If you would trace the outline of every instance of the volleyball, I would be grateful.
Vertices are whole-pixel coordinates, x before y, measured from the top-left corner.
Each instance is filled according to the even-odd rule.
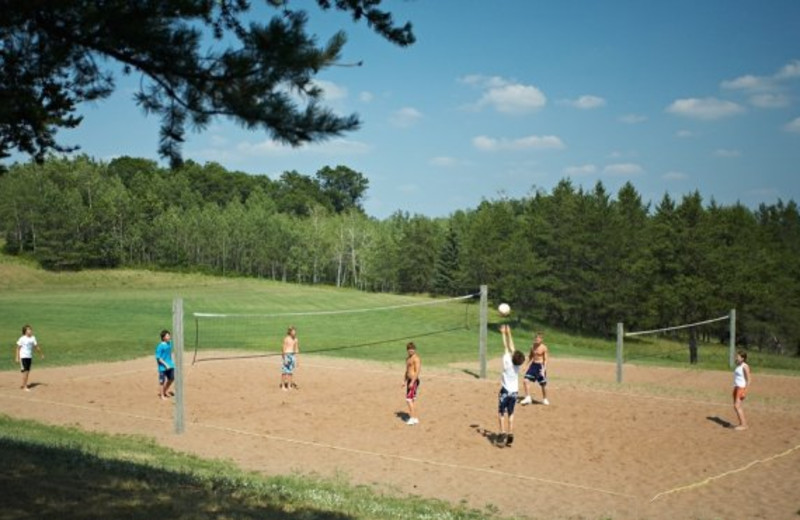
[[[498,307],[498,311],[501,315],[506,316],[510,315],[511,310],[510,306],[506,303],[501,303]]]

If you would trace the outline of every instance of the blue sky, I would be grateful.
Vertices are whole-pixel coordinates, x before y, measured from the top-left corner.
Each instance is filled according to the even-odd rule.
[[[484,199],[525,196],[538,189],[549,192],[564,177],[589,190],[599,180],[613,193],[630,180],[645,200],[658,203],[666,192],[676,199],[697,189],[705,199],[728,205],[739,201],[751,207],[781,199],[800,201],[800,2],[793,0],[550,1],[528,0],[410,0],[385,3],[398,21],[412,21],[418,42],[406,49],[398,48],[343,15],[319,12],[314,2],[293,0],[292,7],[308,6],[311,28],[323,42],[340,28],[349,34],[342,62],[364,61],[361,68],[332,68],[317,76],[330,106],[342,114],[356,112],[363,122],[360,130],[326,142],[294,149],[272,142],[267,135],[244,131],[226,120],[217,121],[201,134],[190,134],[183,157],[199,162],[216,161],[228,169],[278,178],[287,169],[313,176],[323,166],[345,165],[364,174],[371,182],[364,204],[368,214],[382,219],[399,210],[435,217],[475,207]],[[119,78],[117,92],[108,100],[83,109],[85,120],[80,129],[59,134],[61,142],[81,144],[83,152],[104,161],[124,154],[157,159],[158,119],[144,116],[131,100],[139,78]]]

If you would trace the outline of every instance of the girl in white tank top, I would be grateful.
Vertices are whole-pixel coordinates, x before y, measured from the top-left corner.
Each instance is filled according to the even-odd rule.
[[[751,375],[749,366],[746,362],[747,358],[747,353],[743,350],[738,351],[735,359],[736,365],[734,372],[733,403],[734,408],[739,424],[733,429],[738,430],[744,430],[748,428],[742,405],[747,393],[747,390],[751,382]]]

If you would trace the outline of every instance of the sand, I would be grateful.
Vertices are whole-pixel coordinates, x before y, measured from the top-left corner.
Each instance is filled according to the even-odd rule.
[[[419,495],[530,518],[608,518],[619,519],[704,518],[798,518],[800,498],[800,378],[753,373],[754,383],[744,406],[751,428],[740,432],[728,427],[735,419],[730,400],[731,373],[625,365],[625,384],[616,384],[613,363],[553,358],[549,367],[549,405],[518,406],[515,416],[515,441],[512,447],[495,446],[500,359],[491,360],[488,379],[474,378],[475,366],[467,364],[435,369],[423,365],[418,425],[408,427],[402,382],[404,364],[402,348],[397,362],[391,365],[302,355],[296,377],[300,389],[284,392],[279,387],[279,356],[208,355],[184,370],[184,434],[175,434],[174,401],[158,399],[155,363],[151,357],[128,362],[52,368],[36,359],[31,377],[32,392],[21,391],[17,372],[0,372],[0,413],[60,425],[73,425],[91,431],[145,435],[166,446],[205,457],[231,460],[243,468],[268,474],[309,474],[365,484],[382,493]]]

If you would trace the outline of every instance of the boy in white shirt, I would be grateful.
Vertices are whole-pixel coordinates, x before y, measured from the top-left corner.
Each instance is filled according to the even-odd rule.
[[[519,371],[526,358],[522,352],[515,349],[510,326],[501,324],[500,331],[502,335],[504,348],[503,363],[503,371],[501,377],[501,388],[499,394],[498,416],[499,422],[499,433],[496,441],[498,445],[511,446],[514,440],[513,431],[513,424],[514,412],[519,390]],[[507,415],[507,421],[503,420]]]
[[[16,362],[20,364],[22,375],[22,381],[21,390],[30,391],[28,381],[32,363],[33,354],[34,350],[38,351],[42,359],[44,359],[44,355],[33,334],[32,327],[26,324],[22,329],[22,335],[18,340],[16,344]]]

